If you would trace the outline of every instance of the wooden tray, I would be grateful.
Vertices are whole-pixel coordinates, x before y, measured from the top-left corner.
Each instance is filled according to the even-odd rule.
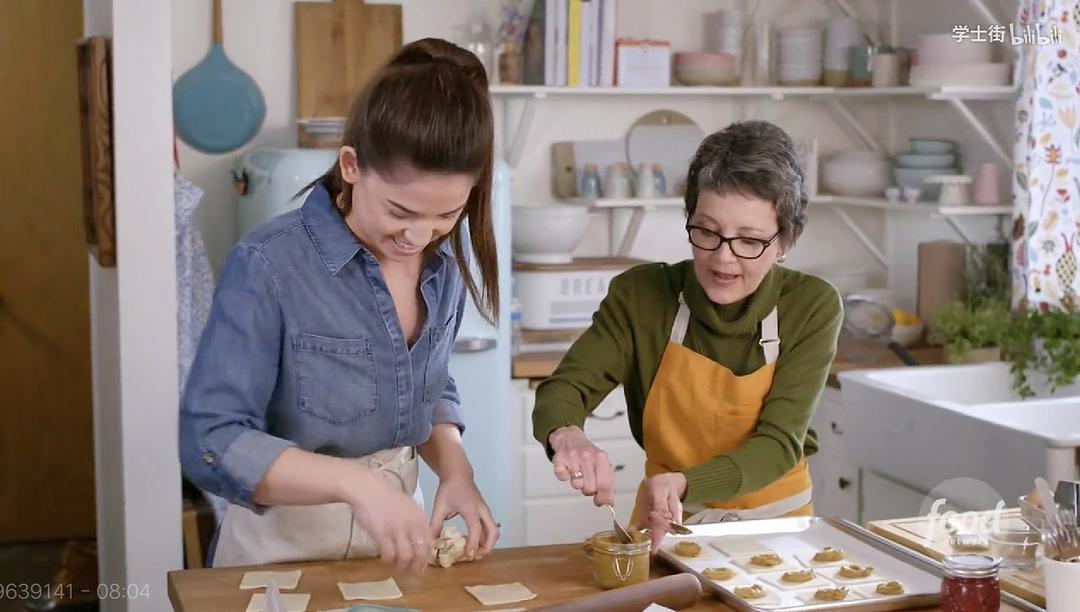
[[[870,531],[940,562],[946,556],[957,552],[948,544],[948,534],[942,529],[935,529],[932,538],[926,538],[931,530],[930,522],[933,518],[924,516],[911,518],[876,521],[868,523]],[[1045,593],[1042,573],[1038,570],[1027,571],[1003,570],[1000,574],[1002,589],[1040,607],[1045,607]],[[1020,509],[1008,509],[1002,512],[1001,518],[1020,518]]]

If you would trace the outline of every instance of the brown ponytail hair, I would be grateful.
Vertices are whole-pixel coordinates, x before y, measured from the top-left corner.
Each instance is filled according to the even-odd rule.
[[[412,42],[402,48],[369,80],[352,105],[345,123],[342,145],[355,148],[360,169],[392,176],[396,164],[406,163],[421,172],[475,175],[476,180],[461,216],[450,233],[428,248],[437,248],[446,238],[451,238],[455,259],[471,297],[482,315],[491,322],[497,321],[499,309],[498,268],[491,205],[493,169],[494,124],[484,66],[474,54],[445,40],[427,38]],[[339,161],[321,179],[343,217],[352,209],[352,185],[343,179]],[[473,255],[480,271],[482,290],[477,286],[463,248],[462,225],[467,218]]]

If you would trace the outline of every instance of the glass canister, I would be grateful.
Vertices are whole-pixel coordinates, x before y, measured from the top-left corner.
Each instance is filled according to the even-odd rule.
[[[645,582],[649,579],[650,563],[650,540],[641,533],[631,532],[635,542],[627,544],[621,543],[615,532],[610,530],[597,533],[590,539],[591,549],[590,555],[593,563],[593,581],[595,586],[606,590]]]
[[[998,612],[1000,605],[1000,585],[998,577],[999,560],[989,556],[973,554],[961,554],[944,557],[943,564],[944,575],[942,580],[940,608],[942,612]]]

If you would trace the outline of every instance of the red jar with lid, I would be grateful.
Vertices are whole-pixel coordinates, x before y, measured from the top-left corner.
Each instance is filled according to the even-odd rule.
[[[972,554],[962,554],[944,557],[943,565],[944,573],[941,590],[941,612],[998,612],[1000,607],[1000,585],[998,577],[999,560],[989,556]]]

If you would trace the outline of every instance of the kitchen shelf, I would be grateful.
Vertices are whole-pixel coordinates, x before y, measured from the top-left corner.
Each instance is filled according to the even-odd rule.
[[[946,102],[960,114],[990,146],[1006,164],[1012,163],[1006,147],[996,139],[984,123],[968,106],[969,101],[998,101],[1015,99],[1016,86],[986,86],[980,87],[952,86],[916,87],[912,86],[877,88],[869,87],[830,87],[680,86],[645,88],[601,87],[567,87],[516,85],[494,85],[489,88],[493,100],[503,108],[503,157],[512,168],[516,167],[522,153],[534,115],[537,101],[552,98],[574,98],[637,97],[642,98],[661,97],[681,99],[693,98],[766,99],[780,101],[788,97],[810,100],[822,104],[838,122],[849,126],[865,146],[876,151],[883,149],[870,132],[843,104],[844,100],[921,99]],[[515,122],[512,106],[521,106]]]
[[[887,257],[846,211],[850,208],[861,208],[909,214],[916,214],[943,219],[968,245],[973,242],[959,219],[975,217],[998,217],[1012,215],[1012,205],[984,206],[975,204],[944,206],[927,202],[894,202],[880,198],[857,197],[821,194],[809,198],[809,204],[817,206],[829,206],[882,266],[887,266]],[[684,207],[684,199],[677,197],[637,199],[596,199],[576,197],[560,200],[565,203],[586,206],[596,211],[632,210],[632,214],[626,229],[621,236],[617,235],[613,222],[609,218],[609,236],[612,256],[628,257],[646,214],[652,210]]]
[[[892,202],[885,199],[842,196],[821,194],[810,198],[810,204],[831,207],[833,211],[864,246],[883,267],[888,267],[888,260],[884,253],[869,237],[847,212],[847,208],[864,208],[911,214],[920,214],[944,220],[965,243],[969,245],[975,243],[965,228],[960,219],[976,217],[999,217],[1012,215],[1012,205],[984,206],[975,204],[946,206],[925,202],[906,203],[902,202]]]

